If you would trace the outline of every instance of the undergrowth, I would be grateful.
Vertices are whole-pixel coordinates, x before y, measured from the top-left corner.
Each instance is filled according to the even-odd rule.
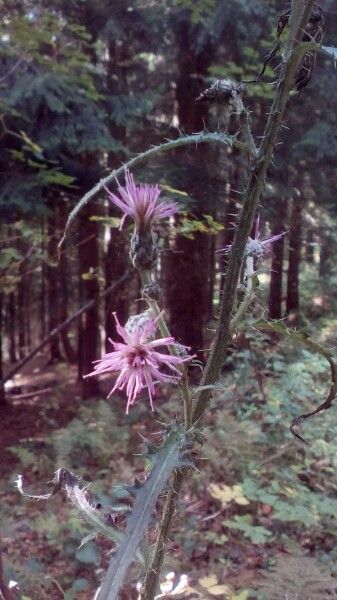
[[[176,542],[168,556],[167,566],[177,577],[184,573],[189,574],[191,587],[200,597],[200,569],[196,574],[192,565],[198,560],[202,573],[219,586],[221,598],[304,600],[335,597],[337,527],[335,521],[337,510],[337,424],[333,410],[305,424],[305,436],[312,446],[301,445],[289,432],[289,425],[294,416],[319,404],[326,391],[326,362],[320,357],[298,348],[289,349],[289,344],[255,332],[253,337],[247,335],[231,358],[223,374],[223,389],[214,391],[212,406],[202,434],[209,440],[201,449],[200,460],[205,461],[202,474],[188,481],[186,493],[189,503],[184,524],[176,527]],[[135,428],[119,424],[112,402],[102,401],[83,404],[75,418],[64,429],[57,429],[44,443],[32,441],[10,448],[31,482],[61,465],[88,479],[96,480],[92,490],[98,500],[106,504],[121,477],[131,482],[141,440]],[[68,600],[79,597],[79,589],[93,589],[96,584],[87,566],[93,567],[97,578],[105,560],[105,547],[99,539],[90,539],[81,547],[81,542],[90,532],[76,511],[58,499],[53,501],[53,506],[28,506],[16,500],[16,505],[10,509],[6,536],[20,545],[19,518],[28,531],[36,531],[48,541],[48,554],[42,553],[22,569],[14,552],[12,565],[13,577],[19,580],[28,598],[43,597],[59,585]],[[77,560],[71,570],[50,579],[51,564],[55,557],[61,562],[74,553]],[[240,574],[253,566],[254,575],[247,584],[240,584]],[[162,409],[166,417],[173,417],[173,399]],[[37,592],[37,580],[41,581],[41,572],[45,578],[43,592]],[[123,458],[126,454],[132,457],[127,464]]]

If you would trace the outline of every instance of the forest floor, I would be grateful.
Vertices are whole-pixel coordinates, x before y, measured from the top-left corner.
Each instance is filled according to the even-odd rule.
[[[205,600],[212,597],[235,600],[294,600],[337,598],[337,528],[334,522],[337,511],[337,420],[320,417],[305,430],[313,444],[310,448],[300,444],[289,434],[288,425],[303,406],[315,404],[328,388],[326,364],[323,359],[298,349],[292,351],[281,341],[272,341],[261,335],[247,340],[224,374],[226,384],[222,390],[214,392],[213,402],[203,430],[208,442],[201,450],[197,464],[199,471],[187,479],[180,504],[182,519],[176,518],[163,573],[163,599],[171,597],[169,589],[188,577],[189,590],[179,597]],[[38,356],[14,379],[7,408],[1,413],[0,428],[1,474],[0,489],[2,512],[1,539],[5,578],[19,582],[21,592],[16,598],[28,600],[91,600],[108,560],[109,543],[100,537],[80,547],[81,541],[90,531],[64,497],[58,496],[45,503],[22,498],[15,489],[14,481],[18,473],[23,474],[28,489],[41,494],[57,468],[63,465],[93,484],[92,489],[99,501],[106,502],[113,485],[144,476],[144,464],[138,455],[142,434],[156,439],[157,420],[171,421],[179,406],[177,396],[166,393],[155,418],[141,403],[126,420],[122,399],[82,401],[76,369],[65,364],[47,365],[45,356]],[[124,587],[122,600],[136,600],[135,580],[139,574],[135,568],[130,573],[131,584]],[[336,336],[335,327],[330,320],[326,335],[330,347]]]
[[[62,403],[56,398],[67,389],[67,395],[71,395],[75,401],[79,402],[81,397],[81,387],[77,381],[76,367],[69,365],[64,369],[58,365],[47,365],[45,356],[39,355],[23,367],[22,371],[13,377],[6,387],[8,405],[2,413],[0,423],[0,434],[1,470],[2,476],[9,472],[19,460],[7,449],[39,435],[44,436],[52,429],[51,418],[61,427],[65,426],[76,414],[76,404],[70,404],[66,397]],[[48,418],[44,418],[45,413],[42,408],[48,409]]]

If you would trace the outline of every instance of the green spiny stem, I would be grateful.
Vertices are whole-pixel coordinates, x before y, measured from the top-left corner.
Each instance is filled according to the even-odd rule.
[[[262,143],[258,151],[257,157],[251,160],[249,176],[240,213],[235,237],[229,261],[220,309],[219,322],[212,347],[200,386],[212,385],[218,377],[220,370],[225,358],[228,346],[231,340],[231,321],[245,248],[253,222],[256,210],[265,181],[266,174],[270,163],[278,132],[280,128],[295,73],[300,63],[303,53],[294,50],[298,44],[297,40],[302,38],[302,32],[312,11],[314,0],[308,0],[301,11],[297,12],[300,0],[293,0],[290,22],[290,32],[287,44],[287,49],[277,86],[277,90],[267,123]],[[168,495],[159,529],[151,565],[146,575],[141,594],[141,600],[153,600],[158,587],[160,571],[163,561],[165,544],[176,508],[177,497],[181,488],[184,477],[184,473],[177,473],[174,478],[173,489]],[[199,422],[208,405],[211,392],[207,389],[199,393],[193,412],[193,422]]]
[[[117,169],[112,171],[108,176],[102,179],[90,190],[81,198],[69,215],[62,238],[58,245],[59,254],[68,237],[72,223],[79,213],[90,200],[108,184],[119,176],[123,175],[126,169],[132,168],[154,156],[188,144],[208,143],[213,142],[230,145],[234,147],[244,154],[249,156],[249,150],[246,145],[238,140],[235,136],[231,136],[224,133],[216,132],[206,132],[202,132],[180,137],[149,149],[128,160],[124,165]]]
[[[231,321],[242,262],[246,245],[253,223],[257,207],[265,181],[267,170],[270,164],[278,132],[281,126],[286,106],[296,71],[303,56],[301,52],[295,51],[297,44],[297,38],[301,36],[314,4],[314,0],[308,0],[303,11],[303,16],[298,17],[296,31],[291,46],[288,40],[286,57],[282,66],[276,93],[266,126],[262,142],[255,160],[251,162],[248,180],[239,217],[228,265],[220,308],[219,321],[212,347],[200,386],[207,386],[213,384],[218,377],[226,356],[227,350],[231,340]],[[199,421],[208,405],[211,394],[210,390],[203,390],[197,398],[193,412],[193,422]],[[294,15],[292,15],[293,32],[294,28]]]
[[[172,486],[167,496],[161,521],[159,525],[158,533],[154,548],[153,557],[151,564],[151,568],[147,571],[143,584],[141,592],[141,600],[153,600],[155,596],[158,585],[159,577],[164,558],[165,550],[165,545],[170,529],[173,517],[176,511],[176,505],[181,489],[186,469],[177,471],[173,477]]]

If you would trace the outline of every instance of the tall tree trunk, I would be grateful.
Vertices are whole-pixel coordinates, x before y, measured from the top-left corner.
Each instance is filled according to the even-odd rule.
[[[45,236],[45,220],[46,219],[42,218],[41,223],[41,235],[42,239],[41,244],[41,251],[43,259],[41,266],[40,292],[39,310],[40,320],[39,318],[40,326],[40,337],[41,341],[45,337],[47,332],[46,303],[47,292],[46,288],[47,272],[47,268],[45,260],[45,254],[46,248],[44,236]]]
[[[7,298],[7,320],[8,328],[9,350],[9,360],[11,364],[17,363],[16,344],[16,320],[15,316],[16,302],[15,293],[11,292]]]
[[[3,295],[4,294],[0,293],[0,379],[2,380],[4,374],[3,369],[3,350],[4,334],[4,330],[3,307]],[[5,390],[3,386],[0,386],[0,409],[8,403],[6,401]]]
[[[67,255],[67,251],[63,251],[60,257],[59,262],[60,292],[60,322],[66,321],[68,314],[69,286],[68,260]],[[75,364],[77,359],[77,354],[69,339],[69,329],[64,329],[61,334],[61,338],[63,347],[67,360],[71,364]],[[60,214],[60,229],[63,230],[66,221],[67,213],[67,205],[63,202],[59,206]]]
[[[31,274],[25,278],[25,283],[26,291],[25,289],[26,303],[25,309],[26,317],[25,321],[26,333],[25,335],[26,339],[26,354],[30,351],[32,347],[32,331],[31,324],[33,316],[32,313],[32,308],[33,304],[32,300],[32,296],[34,293],[34,278],[32,281]]]
[[[20,273],[20,279],[18,283],[18,291],[17,295],[18,305],[17,315],[18,325],[19,351],[19,357],[20,359],[24,357],[26,353],[26,290],[24,278],[24,267],[21,263],[19,271]]]
[[[48,236],[47,248],[48,258],[48,264],[46,269],[47,287],[48,324],[48,332],[52,331],[57,325],[59,322],[59,272],[57,262],[57,252],[58,234],[57,229],[55,232],[55,212],[56,208],[52,201],[54,199],[50,197],[49,202],[50,209],[54,213],[48,217],[48,222],[47,226]],[[51,363],[60,361],[62,358],[59,341],[59,336],[55,336],[50,343],[50,361]]]
[[[302,233],[302,223],[303,199],[300,197],[292,200],[292,205],[290,221],[289,243],[288,266],[287,291],[286,304],[286,315],[292,314],[296,317],[298,315],[300,303],[299,292],[299,272],[301,257]]]
[[[80,221],[80,228],[82,240],[78,247],[81,280],[80,284],[81,290],[81,303],[91,300],[97,296],[99,292],[98,271],[98,260],[99,256],[97,236],[97,227],[95,222],[88,220],[95,210],[92,203],[87,209],[82,211],[82,215]],[[99,308],[97,303],[82,317],[79,334],[79,374],[81,378],[93,370],[93,361],[97,360],[100,356],[99,341]],[[84,399],[99,395],[99,387],[97,379],[94,377],[83,379],[82,394]]]
[[[189,346],[195,351],[199,351],[203,346],[203,320],[208,302],[208,276],[206,272],[208,264],[205,265],[204,258],[207,253],[209,237],[199,234],[193,241],[182,236],[175,236],[172,242],[170,251],[163,260],[164,266],[163,280],[165,288],[165,294],[170,316],[170,329],[174,337],[180,342]]]
[[[203,347],[203,327],[205,318],[209,314],[211,281],[209,274],[211,243],[209,236],[196,232],[193,240],[174,233],[172,237],[171,249],[163,256],[165,296],[169,314],[170,328],[172,332],[179,341],[191,347],[195,353]],[[206,75],[212,56],[210,47],[204,48],[202,53],[198,54],[194,51],[190,43],[190,24],[182,19],[175,27],[175,37],[177,46],[178,76],[176,90],[177,107],[179,126],[184,132],[193,132],[203,129],[207,120],[207,108],[200,103],[196,103],[195,99],[204,87],[202,76]],[[193,219],[202,219],[205,212],[212,212],[207,205],[207,195],[204,191],[205,187],[201,182],[201,174],[203,182],[207,179],[210,150],[200,146],[197,157],[198,165],[195,165],[196,156],[194,153],[192,165],[190,153],[183,149],[176,150],[177,162],[187,165],[186,174],[180,185],[197,201],[197,206],[193,210]],[[179,216],[174,223],[179,224]]]
[[[272,319],[280,319],[282,316],[282,294],[283,272],[284,245],[285,241],[284,236],[272,244],[272,254],[271,271],[269,297],[269,317]],[[281,197],[276,208],[275,206],[275,213],[272,224],[272,235],[280,234],[286,230],[287,204],[287,199]]]
[[[128,249],[128,242],[126,239],[125,233],[116,228],[110,229],[110,237],[107,247],[105,257],[105,284],[108,288],[113,281],[119,279],[127,269],[129,264]],[[130,57],[130,49],[127,43],[118,44],[113,41],[109,41],[108,47],[109,57],[107,76],[107,86],[109,94],[113,95],[124,94],[128,93],[127,78],[127,74],[125,65]],[[113,312],[118,310],[118,317],[123,324],[127,319],[129,310],[129,303],[125,289],[122,289],[111,298],[107,297],[105,303],[105,313],[106,349],[111,350],[108,339],[116,339],[116,325],[113,316]],[[125,142],[126,138],[126,128],[111,121],[110,126],[110,134],[120,142]],[[112,170],[121,164],[123,157],[121,153],[111,152],[108,156],[108,165]],[[115,217],[120,216],[120,212],[110,202],[108,211],[110,216]]]
[[[301,178],[296,187],[301,190],[298,198],[292,202],[292,209],[290,225],[289,245],[287,298],[286,315],[293,313],[295,316],[298,315],[300,302],[299,295],[299,272],[301,257],[302,235],[302,230],[303,210],[306,203],[315,202],[316,194],[311,182],[311,174],[308,172],[298,172],[297,176]]]

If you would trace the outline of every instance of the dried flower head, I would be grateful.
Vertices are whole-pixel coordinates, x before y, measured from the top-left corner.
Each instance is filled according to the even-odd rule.
[[[215,81],[211,86],[202,92],[196,100],[196,101],[200,102],[204,102],[212,104],[227,104],[235,100],[238,95],[242,95],[246,88],[246,85],[242,83],[237,83],[228,79],[224,79]]]
[[[154,185],[142,184],[137,186],[131,173],[126,168],[125,175],[125,188],[118,183],[118,190],[120,197],[111,192],[108,188],[105,188],[109,195],[109,199],[125,214],[122,218],[120,228],[122,228],[125,219],[128,215],[133,218],[138,229],[148,229],[157,222],[178,212],[178,208],[177,203],[159,202],[160,189],[158,185]]]
[[[109,339],[113,347],[113,352],[104,354],[102,358],[95,362],[94,370],[85,377],[89,377],[105,373],[118,374],[116,381],[108,396],[109,398],[116,389],[125,390],[127,395],[126,415],[138,396],[143,389],[147,387],[151,408],[154,411],[153,398],[155,391],[155,384],[160,383],[178,383],[182,374],[180,368],[184,362],[189,361],[192,357],[188,355],[181,356],[180,350],[181,346],[175,342],[173,337],[154,339],[156,324],[155,320],[149,315],[144,312],[144,318],[132,319],[123,327],[119,322],[115,312],[114,315],[118,332],[124,342],[115,342]],[[175,348],[179,355],[175,356],[158,351],[157,348],[163,346]],[[169,370],[167,374],[164,369]]]

